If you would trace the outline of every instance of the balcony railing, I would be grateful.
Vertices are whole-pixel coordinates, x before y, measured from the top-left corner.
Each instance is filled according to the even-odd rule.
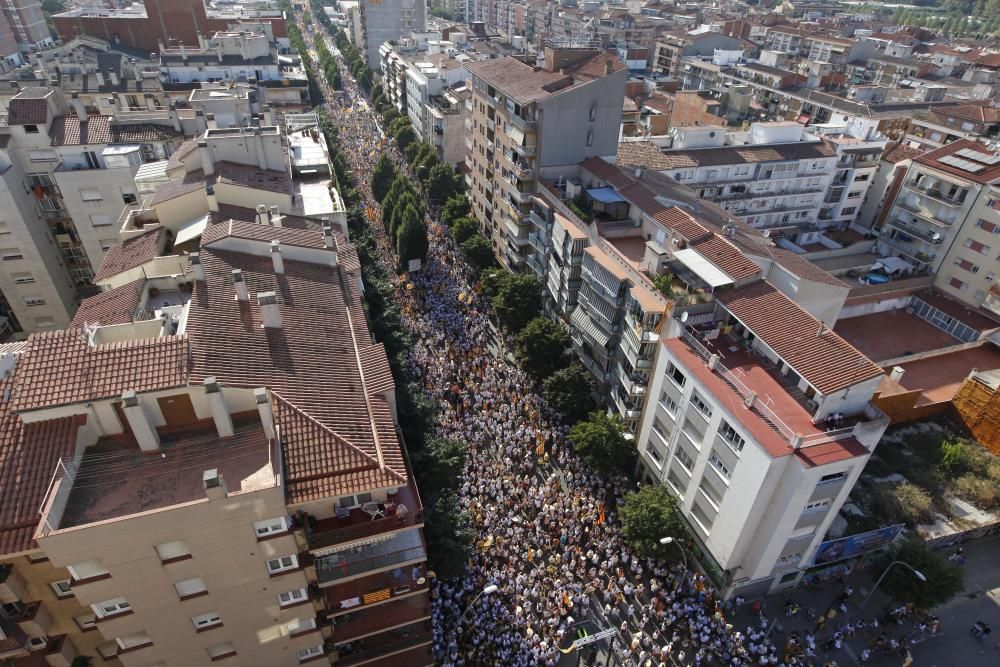
[[[940,234],[934,235],[922,230],[915,228],[899,219],[890,219],[889,224],[897,229],[902,231],[907,234],[917,238],[922,242],[933,245],[939,245],[943,242],[943,238]]]
[[[426,633],[407,637],[392,641],[371,642],[371,646],[352,647],[352,651],[340,653],[336,663],[340,667],[348,667],[369,661],[380,656],[398,652],[425,644],[430,643],[432,639],[429,627]]]
[[[953,198],[949,197],[942,192],[938,186],[926,186],[915,184],[911,181],[908,185],[909,189],[916,191],[923,195],[952,207],[959,207],[963,205],[964,199]]]
[[[319,583],[326,583],[410,561],[418,561],[426,559],[426,549],[422,546],[418,546],[393,552],[352,560],[353,553],[340,554],[321,558],[316,561],[315,566]]]
[[[529,120],[525,119],[518,115],[512,114],[511,113],[510,120],[512,124],[525,131],[532,131],[536,129],[537,125],[536,121]]]
[[[404,517],[391,516],[337,528],[315,532],[311,532],[305,527],[306,538],[310,549],[320,549],[370,536],[416,526],[423,524],[423,511],[409,511]]]
[[[944,220],[939,218],[929,210],[919,206],[909,204],[904,201],[898,205],[903,209],[937,225],[947,227],[953,224],[953,221]]]

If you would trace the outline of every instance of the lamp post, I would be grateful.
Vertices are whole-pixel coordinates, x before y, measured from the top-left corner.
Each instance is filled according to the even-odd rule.
[[[682,555],[683,560],[685,569],[687,570],[688,566],[686,557],[686,553],[681,543],[670,536],[665,536],[667,537],[663,537],[658,541],[663,545],[676,544],[680,550]]]
[[[902,565],[908,569],[922,582],[928,581],[925,575],[908,564],[899,560],[889,563],[876,582],[872,589],[859,606],[859,609],[863,609],[866,603],[878,588],[885,576],[894,565]]]
[[[473,600],[465,611],[460,619],[460,625],[465,624],[466,616],[481,596],[485,595],[489,595],[497,591],[499,587],[495,584],[491,583],[484,587],[484,588]]]

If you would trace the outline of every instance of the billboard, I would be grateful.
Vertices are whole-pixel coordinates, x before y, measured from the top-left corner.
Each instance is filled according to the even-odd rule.
[[[821,543],[817,549],[813,565],[823,565],[854,557],[883,548],[890,544],[903,529],[903,523]]]

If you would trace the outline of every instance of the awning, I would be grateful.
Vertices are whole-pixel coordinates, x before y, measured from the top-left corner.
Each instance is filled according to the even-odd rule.
[[[179,229],[174,240],[174,247],[181,245],[200,237],[207,226],[209,219],[209,215],[205,215],[186,224]]]
[[[581,308],[577,307],[571,315],[571,324],[595,342],[598,346],[604,348],[607,344],[609,339],[609,335],[599,328]]]
[[[691,249],[681,249],[673,252],[673,258],[681,263],[706,283],[713,288],[734,283],[734,280],[695,250]]]
[[[519,146],[523,144],[524,140],[524,132],[519,128],[512,124],[504,131],[510,136],[514,139],[515,145]]]
[[[915,268],[912,264],[898,257],[885,257],[876,261],[871,268],[873,270],[884,269],[887,273],[892,274],[899,272],[906,272],[911,271]]]
[[[613,187],[602,187],[600,188],[593,188],[586,191],[589,196],[594,200],[598,202],[607,204],[612,203],[621,203],[626,201]]]

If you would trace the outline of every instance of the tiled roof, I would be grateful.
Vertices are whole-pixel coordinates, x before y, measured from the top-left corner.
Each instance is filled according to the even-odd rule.
[[[169,170],[181,166],[183,157],[198,149],[198,138],[193,138],[185,141],[168,157],[167,168]]]
[[[647,142],[630,142],[618,144],[618,164],[630,166],[640,166],[660,170],[668,170],[712,166],[716,166],[813,159],[834,157],[836,153],[827,141],[799,142],[783,144],[726,146],[713,148],[660,150]]]
[[[922,150],[914,148],[902,142],[898,142],[886,146],[881,156],[881,160],[894,164],[907,160],[911,160],[926,152]]]
[[[941,158],[954,154],[963,149],[969,149],[981,153],[988,157],[996,154],[977,141],[963,139],[951,143],[941,148],[925,154],[914,159],[916,163],[922,164],[969,181],[984,184],[1000,179],[1000,163],[992,166],[987,166],[983,169],[975,173],[967,171],[940,161]]]
[[[112,116],[90,116],[86,122],[82,122],[78,116],[67,116],[54,117],[50,131],[51,141],[51,146],[67,146],[84,145],[107,144],[112,142],[111,124]]]
[[[105,256],[99,269],[93,278],[93,282],[98,283],[110,277],[138,266],[159,256],[163,248],[163,240],[167,230],[161,226],[131,238],[109,249]]]
[[[13,409],[19,412],[119,397],[126,390],[145,392],[187,385],[189,370],[189,352],[187,336],[174,336],[91,345],[85,340],[82,330],[72,328],[66,330],[36,333],[29,337],[29,345],[20,358],[13,396]]]
[[[846,289],[848,285],[812,262],[798,254],[775,245],[766,239],[766,238],[751,241],[747,240],[739,244],[747,254],[768,257],[792,274],[801,279],[808,280]]]
[[[224,385],[249,388],[268,387],[288,403],[370,459],[377,460],[392,474],[406,479],[406,469],[387,400],[376,393],[391,387],[386,364],[376,360],[385,352],[371,342],[356,281],[344,278],[343,267],[331,267],[285,259],[285,274],[276,275],[270,258],[225,250],[203,243],[200,254],[207,280],[196,283],[190,300],[187,329],[192,351],[192,381],[196,383],[211,375]],[[255,293],[276,291],[282,323],[281,329],[263,329]],[[304,502],[337,490],[333,481],[289,488],[289,503]],[[232,270],[240,269],[251,296],[248,303],[233,299]],[[328,471],[315,471],[308,476],[329,474],[333,480],[338,470],[327,460]],[[304,232],[270,227],[271,232]],[[229,228],[225,223],[209,227]],[[321,462],[311,454],[308,461]]]
[[[605,75],[607,61],[611,61],[611,72],[621,71],[625,66],[617,56],[604,53],[598,53],[593,56],[564,69],[564,73],[536,69],[511,57],[492,59],[467,64],[466,69],[485,80],[497,89],[521,104],[526,104],[547,98],[571,87],[581,80],[589,81]]]
[[[215,182],[228,184],[283,194],[291,194],[292,181],[289,174],[282,171],[258,169],[258,167],[225,161],[215,162]]]
[[[85,299],[81,303],[70,325],[72,327],[81,327],[86,323],[98,323],[103,326],[132,322],[134,315],[142,296],[145,280],[141,278],[128,283]]]
[[[12,400],[4,400],[0,405],[0,555],[17,553],[31,548],[35,529],[39,521],[38,510],[44,498],[60,457],[72,457],[76,444],[76,433],[83,420],[76,417],[67,417],[25,424],[12,409]],[[14,377],[0,380],[0,394],[6,395],[12,388],[19,373],[16,367]]]
[[[40,125],[46,123],[48,116],[48,102],[43,98],[23,98],[23,93],[10,100],[8,110],[8,125],[16,125],[33,124]]]
[[[205,177],[202,170],[197,170],[186,173],[182,179],[175,179],[162,184],[157,187],[150,202],[150,206],[154,206],[165,201],[170,200],[206,187]]]
[[[995,123],[1000,122],[1000,109],[986,104],[964,104],[942,109],[933,113],[942,117],[953,117],[983,123]]]
[[[217,212],[212,213],[213,221],[220,222],[232,219],[248,222],[257,222],[257,211],[253,208],[220,203]],[[322,231],[324,219],[299,216],[282,213],[282,227],[305,230]]]
[[[140,124],[114,125],[111,129],[113,143],[144,143],[165,141],[175,137],[182,136],[182,133],[165,127],[147,123]]]
[[[766,281],[759,281],[732,291],[719,293],[717,298],[729,311],[754,332],[757,338],[773,350],[802,377],[825,396],[850,386],[883,375],[883,370],[833,331],[826,327]]]
[[[715,234],[703,240],[690,244],[690,246],[736,281],[759,274],[761,270],[759,266],[744,256],[737,247],[721,236]]]
[[[276,227],[257,223],[231,219],[227,221],[210,225],[203,231],[201,243],[202,247],[209,246],[220,239],[230,237],[269,243],[275,239],[284,245],[315,249],[325,249],[322,232],[281,227]]]

